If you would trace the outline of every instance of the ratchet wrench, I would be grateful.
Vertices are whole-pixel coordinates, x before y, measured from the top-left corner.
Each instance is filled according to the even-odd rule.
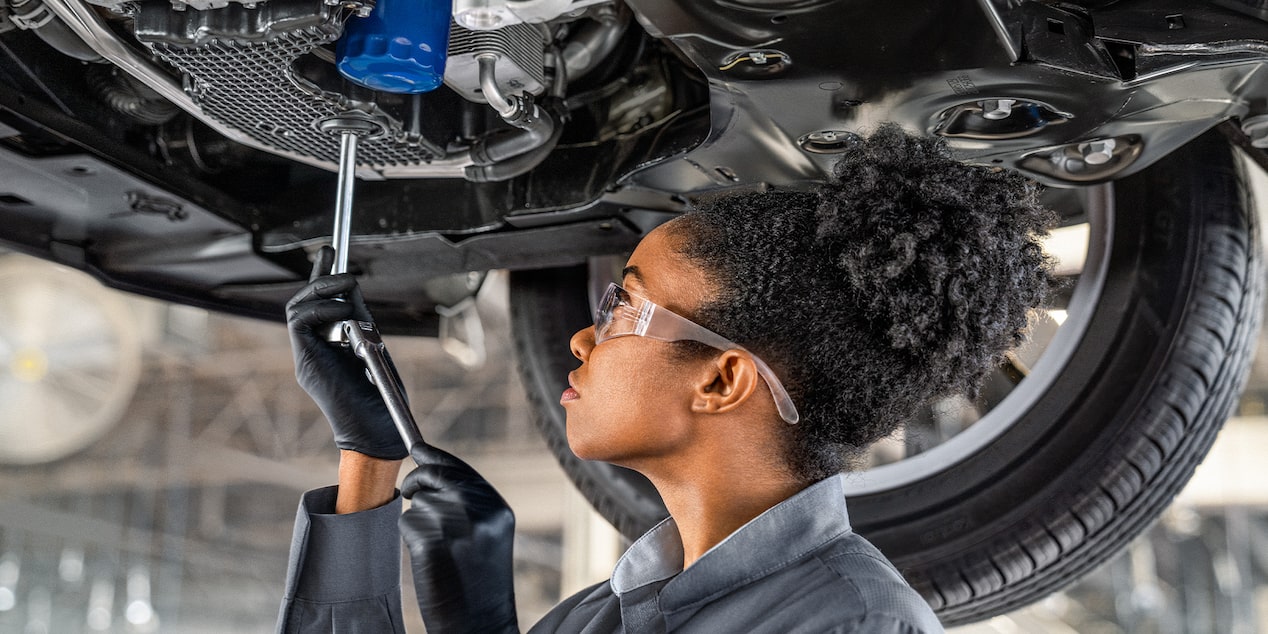
[[[409,408],[403,387],[393,367],[386,347],[375,324],[371,321],[349,320],[337,323],[329,338],[332,342],[347,346],[365,365],[371,381],[376,386],[405,445],[412,455],[414,448],[424,442],[416,422]],[[321,121],[321,129],[340,135],[340,155],[334,225],[332,241],[336,257],[330,274],[341,274],[347,272],[357,145],[360,138],[374,132],[379,126],[359,117],[343,116]]]

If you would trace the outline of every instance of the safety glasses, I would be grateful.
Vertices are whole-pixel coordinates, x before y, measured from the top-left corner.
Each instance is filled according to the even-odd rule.
[[[739,349],[749,353],[757,368],[758,373],[766,382],[772,394],[779,414],[784,421],[790,424],[798,423],[799,415],[790,397],[774,373],[764,361],[741,346],[699,325],[615,284],[610,283],[596,309],[595,320],[595,346],[615,337],[634,335],[669,342],[689,340],[696,341],[720,350]]]

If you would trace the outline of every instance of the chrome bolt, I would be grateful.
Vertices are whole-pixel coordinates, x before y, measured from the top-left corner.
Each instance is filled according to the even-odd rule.
[[[1058,151],[1049,156],[1049,161],[1056,170],[1072,174],[1076,174],[1082,172],[1087,168],[1087,164],[1083,160],[1068,155],[1062,151]]]
[[[983,117],[990,120],[1000,120],[1008,118],[1011,115],[1013,106],[1017,103],[1017,100],[1011,99],[991,99],[977,102],[981,108]]]
[[[1088,165],[1102,165],[1109,162],[1114,156],[1114,150],[1117,142],[1113,139],[1103,139],[1079,144],[1078,149],[1084,160]]]
[[[749,58],[752,63],[758,65],[765,65],[768,61],[767,53],[760,51],[754,51],[749,53]]]
[[[856,147],[860,142],[859,138],[851,132],[843,130],[824,130],[807,134],[799,140],[799,145],[804,151],[817,154],[832,154],[844,152]]]

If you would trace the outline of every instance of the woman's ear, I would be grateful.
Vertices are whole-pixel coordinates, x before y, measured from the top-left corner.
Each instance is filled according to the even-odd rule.
[[[699,379],[695,385],[692,402],[692,411],[700,413],[723,413],[733,411],[748,400],[756,390],[758,383],[761,379],[757,372],[757,368],[750,354],[740,350],[732,349],[724,352],[705,365]]]

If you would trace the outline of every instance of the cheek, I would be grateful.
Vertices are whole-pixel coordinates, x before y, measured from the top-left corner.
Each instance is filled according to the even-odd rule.
[[[662,363],[647,362],[618,364],[595,363],[592,357],[587,378],[586,389],[581,398],[568,406],[566,430],[570,447],[577,456],[583,459],[622,463],[634,458],[659,454],[672,450],[681,443],[683,414],[689,409],[681,401],[682,381],[675,381],[676,373]]]

